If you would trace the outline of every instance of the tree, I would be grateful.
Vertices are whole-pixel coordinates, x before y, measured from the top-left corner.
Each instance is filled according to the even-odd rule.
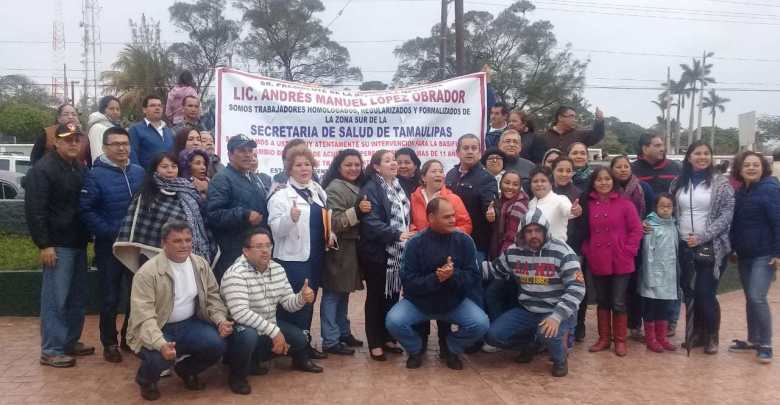
[[[780,142],[780,116],[765,115],[758,118],[757,123],[757,135],[756,142],[762,146],[767,153],[771,153],[772,150],[777,147]]]
[[[238,22],[225,18],[223,12],[226,4],[226,0],[199,0],[194,4],[183,2],[176,2],[169,9],[172,24],[188,33],[190,41],[185,43],[174,43],[169,50],[179,61],[181,68],[192,72],[202,101],[204,100],[214,79],[214,68],[221,65],[229,65],[236,46],[239,40],[240,26]]]
[[[168,91],[175,78],[175,65],[168,50],[161,45],[160,38],[160,23],[147,18],[142,14],[140,22],[136,24],[131,18],[130,23],[132,35],[131,40],[119,54],[116,60],[112,65],[113,71],[104,72],[103,77],[109,84],[108,89],[118,94],[122,102],[125,119],[132,120],[139,119],[141,115],[141,100],[148,95],[157,95],[165,102]]]
[[[687,84],[684,76],[678,81],[670,80],[668,84],[671,94],[677,97],[677,101],[674,105],[676,106],[676,116],[674,128],[674,152],[679,154],[681,142],[681,122],[680,118],[681,112],[685,107],[685,99],[690,92],[687,88]]]
[[[608,117],[604,119],[607,129],[604,140],[595,146],[603,149],[610,154],[621,154],[625,153],[632,154],[636,154],[637,152],[639,138],[647,129],[637,124],[630,122],[624,122],[615,117]]]
[[[17,143],[33,143],[41,133],[43,128],[50,125],[54,122],[55,112],[53,109],[40,105],[34,105],[18,102],[9,102],[0,106],[0,133],[15,136]]]
[[[691,65],[683,64],[679,65],[683,71],[682,79],[690,88],[691,104],[691,108],[689,126],[689,133],[693,133],[694,119],[694,115],[696,108],[695,98],[698,91],[703,89],[708,83],[714,83],[715,79],[709,76],[711,72],[712,64],[704,64],[701,60],[693,59]],[[688,139],[692,139],[694,138],[691,134]],[[713,54],[709,54],[706,56],[710,56]]]
[[[534,5],[527,1],[517,1],[494,17],[491,13],[483,11],[470,11],[464,14],[465,66],[467,72],[479,72],[485,64],[489,64],[493,71],[490,83],[495,90],[498,98],[512,108],[524,109],[534,116],[550,116],[553,108],[560,104],[571,104],[579,111],[584,104],[581,96],[585,80],[584,74],[588,63],[575,59],[568,45],[559,51],[551,22],[542,20],[532,22],[525,16],[534,10]],[[439,40],[440,24],[435,24],[430,31],[430,36],[423,38],[419,37],[406,41],[393,51],[400,61],[393,82],[398,85],[425,83],[455,76],[454,35],[448,35],[447,55],[444,71],[439,67]],[[447,29],[454,32],[454,25]]]
[[[267,76],[282,78],[286,80],[325,84],[340,83],[347,80],[362,81],[362,74],[359,68],[350,66],[349,50],[329,38],[332,33],[313,15],[324,10],[322,2],[318,0],[236,0],[235,4],[243,13],[243,21],[249,23],[250,30],[241,47],[241,53],[245,57],[256,62]]]
[[[0,104],[11,102],[16,102],[29,104],[48,105],[53,104],[56,100],[48,94],[45,88],[35,83],[25,75],[6,75],[0,77]]]
[[[386,90],[388,87],[388,85],[380,81],[366,81],[368,82],[364,82],[360,85],[359,90],[364,91],[377,91]]]
[[[721,97],[718,95],[714,89],[710,89],[708,95],[703,97],[702,102],[703,108],[709,108],[709,113],[712,117],[712,123],[710,135],[710,144],[714,146],[715,142],[715,124],[716,116],[718,111],[725,112],[725,106],[724,104],[730,101],[730,99]]]

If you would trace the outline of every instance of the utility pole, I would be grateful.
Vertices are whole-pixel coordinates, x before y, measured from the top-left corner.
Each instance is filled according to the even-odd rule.
[[[67,103],[68,99],[67,94],[68,87],[67,74],[67,69],[66,64],[63,64],[63,99],[64,103]]]
[[[75,85],[78,84],[78,81],[72,81],[70,82],[71,86],[71,104],[75,106]]]
[[[458,75],[465,75],[465,61],[464,38],[464,4],[463,0],[454,0],[455,2],[456,47],[456,69]]]
[[[442,0],[441,9],[440,37],[439,56],[439,79],[441,80],[445,79],[446,73],[447,45],[448,29],[447,25],[448,17],[448,6],[449,0]]]

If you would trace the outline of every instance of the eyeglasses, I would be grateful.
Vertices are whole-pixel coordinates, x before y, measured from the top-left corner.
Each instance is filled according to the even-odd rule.
[[[128,142],[114,142],[105,144],[104,145],[115,148],[128,148],[130,147],[130,143]]]
[[[253,245],[245,246],[249,249],[260,250],[270,250],[273,248],[273,244],[269,243],[267,244],[263,244]]]

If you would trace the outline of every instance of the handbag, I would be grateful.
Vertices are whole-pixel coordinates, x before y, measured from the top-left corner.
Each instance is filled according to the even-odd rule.
[[[693,259],[696,264],[703,266],[713,266],[715,263],[715,255],[713,241],[700,244],[692,248],[693,252]],[[689,183],[689,189],[691,225],[691,229],[695,234],[693,214],[693,205],[692,196],[694,187],[692,183]]]

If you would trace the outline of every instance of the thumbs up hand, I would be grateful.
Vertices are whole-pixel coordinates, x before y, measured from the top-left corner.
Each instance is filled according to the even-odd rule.
[[[290,216],[293,222],[297,223],[299,219],[301,214],[301,210],[297,207],[297,201],[293,199],[293,205],[290,212]]]
[[[493,202],[492,200],[486,212],[486,218],[489,223],[491,223],[495,222],[496,218],[496,213],[494,200]]]
[[[307,304],[312,304],[315,300],[315,296],[314,292],[309,286],[308,278],[305,280],[300,292],[301,295],[303,296],[304,300]]]
[[[359,203],[358,207],[361,213],[366,214],[370,213],[370,212],[372,208],[371,202],[366,198],[368,197],[364,195],[362,199]]]
[[[576,198],[571,208],[571,216],[572,218],[576,218],[582,215],[582,208],[579,202],[579,197],[577,200]]]

